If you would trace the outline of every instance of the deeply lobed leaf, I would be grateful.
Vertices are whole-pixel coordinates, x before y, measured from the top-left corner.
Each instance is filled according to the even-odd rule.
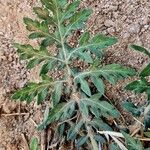
[[[122,104],[125,109],[129,112],[132,113],[133,116],[138,117],[141,115],[141,107],[135,106],[133,103],[129,102],[125,102]]]
[[[142,78],[139,80],[137,80],[132,82],[125,87],[125,89],[134,91],[136,93],[144,93],[144,92],[148,95],[148,99],[150,99],[150,84],[146,79]]]
[[[84,114],[85,114],[85,110],[84,109],[90,110],[93,114],[94,116],[95,114],[95,117],[103,116],[105,117],[109,117],[111,116],[115,118],[119,116],[119,113],[112,105],[105,101],[101,101],[98,99],[88,98],[84,98],[80,100],[80,105],[85,105],[83,106],[85,107],[81,106],[83,107],[80,107],[80,111]]]
[[[131,76],[135,74],[135,71],[133,69],[127,68],[117,64],[110,64],[112,65],[107,65],[100,68],[94,68],[90,70],[80,73],[79,73],[76,75],[75,75],[74,79],[76,83],[80,83],[81,84],[81,88],[83,92],[87,94],[89,96],[91,96],[89,85],[87,83],[85,79],[86,77],[90,77],[91,78],[93,83],[96,87],[98,91],[100,91],[103,95],[104,93],[104,85],[102,80],[101,79],[102,77],[108,81],[112,84],[114,84],[120,79],[127,78],[125,77]]]
[[[40,130],[44,129],[45,128],[51,123],[55,121],[62,121],[66,119],[71,118],[71,117],[73,114],[75,110],[75,103],[74,101],[70,101],[66,103],[60,103],[53,108],[50,112],[48,118],[37,128]]]
[[[90,57],[91,54],[95,54],[96,57],[101,58],[103,54],[103,50],[109,47],[110,46],[111,46],[117,42],[117,39],[113,37],[109,37],[101,34],[99,34],[90,39],[90,36],[88,32],[84,32],[80,38],[79,43],[79,47],[76,48],[71,51],[68,57],[68,60],[74,56],[75,55],[89,63],[88,59],[86,59],[87,57],[87,52],[91,52],[90,53],[88,57],[89,59],[93,59],[91,58]],[[91,63],[94,61],[90,60],[90,64]]]
[[[27,86],[23,88],[22,89],[17,91],[16,93],[12,95],[12,99],[16,100],[20,99],[21,101],[25,101],[29,103],[36,97],[37,97],[37,104],[40,104],[44,99],[45,101],[46,96],[50,93],[48,93],[50,87],[56,86],[54,85],[61,83],[59,82],[63,83],[63,81],[59,81],[53,82],[50,80],[45,80],[45,81],[38,83],[31,83],[27,84]]]
[[[131,44],[131,48],[133,48],[135,50],[143,53],[150,57],[150,52],[146,49],[145,48],[138,45],[133,44],[132,46]]]

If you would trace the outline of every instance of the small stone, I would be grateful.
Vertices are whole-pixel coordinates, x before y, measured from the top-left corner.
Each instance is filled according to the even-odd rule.
[[[149,27],[149,25],[144,25],[144,29],[146,29],[146,31]]]
[[[129,38],[130,36],[131,35],[127,32],[126,31],[123,35],[123,38]]]
[[[104,23],[105,26],[108,27],[114,26],[114,22],[111,20],[106,20]]]
[[[28,120],[30,116],[31,115],[27,114],[24,116],[24,121]]]
[[[109,10],[114,11],[116,11],[118,8],[118,6],[109,6]]]
[[[108,33],[111,34],[115,32],[115,29],[112,27],[111,27],[107,29]]]
[[[13,59],[12,56],[9,56],[8,61],[11,62],[12,62]]]
[[[6,56],[1,56],[1,60],[6,61],[7,60]]]
[[[140,29],[140,28],[139,24],[135,24],[129,28],[129,32],[132,33],[139,33]]]
[[[113,12],[113,16],[115,19],[118,18],[119,14],[118,12]]]

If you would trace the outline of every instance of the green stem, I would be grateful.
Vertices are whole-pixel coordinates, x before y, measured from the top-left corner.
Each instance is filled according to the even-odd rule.
[[[92,144],[93,150],[98,150],[98,145],[93,136],[93,134],[90,127],[86,125],[87,131],[88,131],[88,135],[90,138],[90,140]]]
[[[61,40],[59,41],[61,41],[62,49],[64,57],[64,62],[65,62],[68,74],[68,82],[71,87],[72,82],[71,84],[71,73],[70,68],[68,64],[67,56],[64,44],[64,39],[62,35],[61,28],[60,19],[59,21],[59,16],[58,12],[59,12],[58,8],[57,3],[55,3],[56,9],[56,15],[58,24],[58,28]]]
[[[93,150],[98,150],[98,145],[94,138],[93,132],[91,128],[88,126],[87,122],[89,122],[88,118],[81,113],[83,118],[85,121],[85,126],[87,130],[88,134],[89,137],[92,145]]]

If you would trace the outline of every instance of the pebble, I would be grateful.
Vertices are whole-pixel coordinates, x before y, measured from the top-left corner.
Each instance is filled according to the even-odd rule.
[[[109,34],[113,34],[115,31],[116,30],[112,27],[108,28],[107,30]]]
[[[126,31],[123,35],[122,33],[123,38],[129,38],[130,36],[131,35],[127,32]]]
[[[8,59],[9,62],[12,62],[13,59],[11,55],[10,55]]]
[[[6,56],[2,55],[4,56],[1,56],[1,60],[4,61],[8,60],[7,59]]]
[[[140,26],[138,24],[134,24],[134,25],[129,27],[129,32],[132,33],[139,33],[140,29]]]
[[[114,22],[111,20],[106,20],[104,23],[105,26],[108,27],[114,26]]]
[[[108,8],[112,11],[116,11],[118,8],[117,4],[116,6],[111,6]]]
[[[28,114],[24,116],[24,121],[28,120],[30,116],[30,114]]]

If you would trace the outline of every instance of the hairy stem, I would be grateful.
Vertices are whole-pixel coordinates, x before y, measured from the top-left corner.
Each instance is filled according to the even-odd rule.
[[[71,73],[70,68],[68,64],[67,55],[64,44],[64,39],[62,35],[61,28],[61,26],[59,18],[59,12],[57,4],[55,4],[56,6],[56,14],[57,18],[58,28],[60,36],[61,40],[60,38],[63,53],[64,57],[64,61],[67,69],[67,72],[68,76],[67,74],[68,78],[68,83],[70,87],[72,86]]]
[[[82,118],[85,122],[85,126],[87,130],[88,135],[92,144],[93,150],[98,150],[98,146],[96,140],[95,142],[94,136],[92,130],[88,125],[87,122],[89,122],[89,119],[85,116],[84,116],[81,111],[81,116]],[[79,105],[79,104],[80,96],[79,98],[80,95],[79,94],[74,92],[73,94],[73,98],[75,98],[75,99],[78,104]],[[79,107],[81,106],[78,106],[78,108]]]
[[[90,137],[90,140],[92,144],[93,150],[98,150],[98,146],[93,136],[93,134],[90,127],[87,125],[86,124],[86,128],[88,132],[88,136]]]

